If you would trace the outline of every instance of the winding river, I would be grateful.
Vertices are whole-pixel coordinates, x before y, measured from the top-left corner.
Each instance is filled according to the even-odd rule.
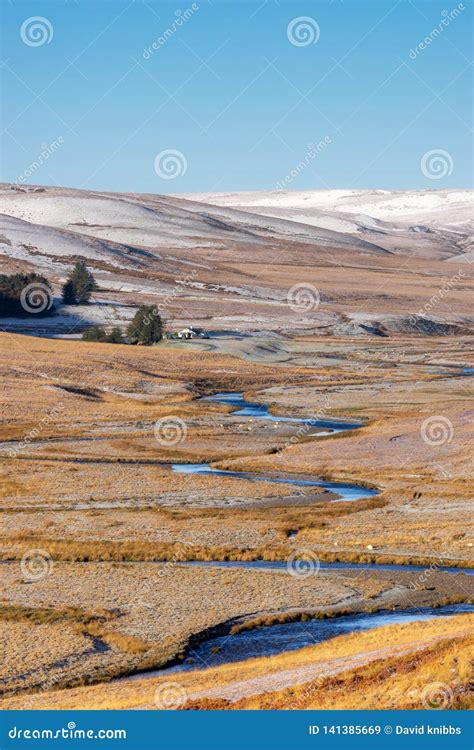
[[[431,567],[427,565],[376,563],[358,563],[336,562],[326,562],[320,561],[318,564],[318,569],[337,570],[364,570],[414,572],[424,572]],[[181,565],[190,566],[210,567],[243,568],[257,570],[267,570],[286,572],[288,568],[288,561],[269,561],[257,560],[255,561],[196,561],[178,563]],[[474,569],[458,567],[442,566],[436,564],[433,567],[437,572],[454,574],[463,573],[470,576],[474,576]]]
[[[359,428],[364,424],[361,422],[353,422],[341,420],[334,420],[315,418],[308,418],[286,417],[271,414],[268,407],[264,404],[256,402],[250,402],[246,401],[242,392],[222,392],[200,399],[203,401],[220,403],[235,407],[230,415],[262,419],[278,423],[286,422],[305,425],[309,428],[316,428],[317,432],[308,432],[307,437],[312,437],[331,434]]]
[[[474,605],[470,604],[446,605],[437,609],[423,608],[415,610],[383,611],[368,614],[360,613],[323,620],[315,619],[302,622],[292,622],[267,626],[256,629],[244,631],[231,636],[227,634],[206,639],[190,651],[187,659],[182,663],[160,671],[159,674],[169,671],[185,671],[198,668],[205,668],[255,657],[270,656],[316,644],[343,634],[366,631],[391,624],[400,624],[426,620],[449,615],[474,612]]]
[[[246,401],[242,392],[222,392],[212,396],[204,397],[202,401],[214,402],[232,406],[231,416],[252,419],[263,419],[278,423],[288,423],[299,424],[308,428],[303,434],[305,438],[325,436],[357,429],[363,426],[363,422],[311,418],[307,419],[272,415],[265,404]],[[172,464],[173,472],[192,474],[204,474],[230,477],[255,481],[261,481],[305,487],[321,487],[334,493],[339,497],[333,502],[342,502],[353,501],[371,497],[378,494],[377,490],[354,484],[325,481],[319,478],[304,478],[239,471],[222,470],[212,468],[209,463],[192,464]]]
[[[357,613],[325,619],[315,619],[302,622],[297,621],[266,626],[230,635],[230,624],[215,629],[213,634],[197,639],[191,645],[183,663],[121,679],[133,679],[160,676],[173,672],[211,667],[255,657],[270,656],[316,644],[342,634],[365,631],[390,624],[401,624],[461,613],[474,612],[474,604],[456,604],[435,608],[429,607],[394,611],[384,610],[373,613]],[[256,419],[266,419],[276,422],[289,422],[307,425],[311,430],[306,437],[315,437],[360,428],[363,423],[273,416],[265,405],[246,401],[241,393],[225,392],[202,399],[233,406],[232,416]],[[377,491],[353,484],[328,482],[317,479],[308,479],[212,469],[209,463],[201,464],[173,464],[173,470],[177,472],[220,475],[259,481],[269,481],[300,486],[315,486],[327,488],[340,495],[340,501],[355,500],[376,495]],[[287,561],[212,561],[208,562],[182,562],[179,566],[221,567],[286,572]],[[414,572],[419,573],[427,570],[427,566],[336,562],[330,563],[320,562],[320,568],[330,570],[365,570]],[[473,569],[436,566],[436,572],[445,573],[474,575]]]

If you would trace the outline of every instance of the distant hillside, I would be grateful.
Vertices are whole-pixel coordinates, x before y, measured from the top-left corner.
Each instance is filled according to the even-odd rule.
[[[172,328],[192,323],[216,330],[302,332],[351,336],[376,336],[403,333],[463,333],[474,324],[472,305],[471,240],[471,193],[467,191],[420,191],[416,192],[360,191],[265,192],[180,196],[105,193],[61,188],[0,185],[0,273],[42,273],[52,282],[56,296],[72,264],[81,257],[86,260],[100,285],[91,306],[73,311],[58,308],[54,321],[54,335],[72,334],[90,324],[126,324],[140,303],[157,304]],[[27,330],[47,333],[52,322],[32,320]],[[418,331],[415,318],[421,310],[429,317],[429,325]],[[5,323],[8,329],[20,330],[14,320]],[[439,293],[447,283],[450,294]],[[303,295],[292,301],[303,285]]]

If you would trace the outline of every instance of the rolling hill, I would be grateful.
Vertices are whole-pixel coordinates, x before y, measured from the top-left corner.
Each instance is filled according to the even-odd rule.
[[[71,265],[79,258],[86,259],[100,286],[92,306],[72,311],[63,308],[53,321],[26,322],[4,321],[4,328],[48,333],[74,335],[88,323],[126,323],[139,303],[157,303],[172,328],[190,322],[217,330],[333,333],[337,335],[389,335],[398,331],[418,333],[417,318],[421,310],[430,323],[422,332],[448,333],[465,332],[474,324],[474,316],[469,311],[472,246],[472,193],[468,191],[335,191],[232,193],[179,196],[99,192],[5,184],[0,187],[0,272],[38,271],[49,277],[58,293]],[[309,299],[290,305],[293,288],[309,288]]]

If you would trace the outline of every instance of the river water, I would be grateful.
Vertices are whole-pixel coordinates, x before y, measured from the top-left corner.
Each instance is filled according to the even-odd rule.
[[[457,604],[434,608],[426,608],[347,615],[322,620],[318,619],[267,626],[231,635],[227,633],[208,637],[190,649],[184,662],[167,668],[146,673],[149,677],[162,675],[173,672],[210,667],[255,657],[270,656],[316,644],[342,634],[365,631],[390,624],[400,624],[432,619],[438,617],[474,611],[474,604]],[[315,486],[327,488],[337,493],[342,501],[355,500],[376,495],[377,491],[355,484],[327,482],[317,478],[305,479],[297,477],[213,469],[208,463],[198,464],[173,464],[173,470],[177,472],[228,476],[256,481],[269,481],[297,486]],[[306,435],[315,437],[360,428],[363,423],[287,417],[280,417],[270,414],[266,405],[246,401],[241,393],[224,392],[202,399],[233,406],[232,416],[253,419],[266,419],[275,422],[289,422],[307,425],[311,430]],[[228,561],[224,562],[187,562],[179,565],[283,571],[287,569],[287,561]],[[428,570],[426,566],[412,565],[348,563],[340,562],[328,563],[320,562],[321,569],[350,570],[374,570],[422,572]],[[438,572],[474,574],[473,569],[436,566]],[[143,678],[143,674],[126,679]]]
[[[358,500],[371,497],[378,494],[377,490],[368,488],[358,484],[325,481],[320,478],[305,478],[248,472],[232,471],[213,469],[207,462],[198,464],[172,464],[173,472],[192,474],[204,474],[230,477],[234,478],[288,484],[293,486],[310,487],[321,487],[337,494],[338,498],[334,502],[344,502]],[[300,424],[308,427],[308,431],[304,433],[304,437],[318,437],[357,429],[364,425],[360,422],[337,420],[305,419],[293,417],[281,417],[270,414],[267,406],[256,402],[249,402],[244,399],[243,392],[223,392],[201,399],[205,401],[220,403],[235,407],[230,416],[251,419],[260,419],[269,420],[276,423],[282,422]]]

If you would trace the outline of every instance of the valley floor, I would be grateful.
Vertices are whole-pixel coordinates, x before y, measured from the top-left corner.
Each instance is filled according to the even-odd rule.
[[[205,352],[201,343],[144,348],[0,335],[2,434],[0,448],[1,588],[0,627],[4,652],[0,670],[2,707],[155,707],[152,696],[162,682],[177,682],[186,692],[179,706],[207,708],[417,707],[426,687],[439,681],[447,686],[452,707],[466,708],[467,662],[461,654],[472,632],[472,614],[461,615],[346,636],[307,649],[239,663],[128,682],[112,680],[141,670],[155,669],[191,653],[196,638],[212,628],[248,627],[298,618],[356,612],[436,606],[472,599],[472,578],[463,573],[442,573],[439,567],[471,567],[473,542],[470,509],[469,478],[473,379],[465,374],[471,337],[394,338],[374,341],[298,338],[267,342],[267,350],[222,345]],[[233,416],[231,407],[198,398],[218,391],[243,391],[249,400],[267,404],[273,415],[355,420],[364,426],[338,435],[312,437],[294,423]],[[319,477],[378,488],[379,495],[340,503],[334,490],[276,484],[271,475]],[[274,571],[180,565],[187,560],[250,560],[312,561],[315,569],[303,577],[297,567]],[[214,466],[269,474],[269,481],[174,473],[172,463],[206,463]],[[318,570],[315,560],[419,564],[422,570]],[[181,429],[177,440],[157,439],[156,422],[172,419]],[[409,682],[418,693],[411,699],[405,688]]]

